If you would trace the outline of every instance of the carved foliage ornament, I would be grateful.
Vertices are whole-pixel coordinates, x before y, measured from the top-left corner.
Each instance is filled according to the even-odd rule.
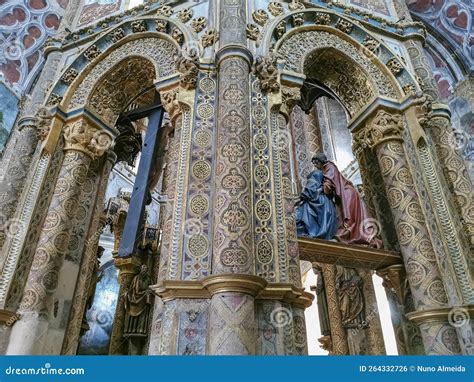
[[[331,19],[330,15],[326,13],[325,13],[317,12],[314,19],[315,24],[326,25],[327,25],[330,23]]]
[[[192,17],[193,16],[193,12],[192,9],[188,8],[179,11],[177,15],[179,20],[183,23],[185,23],[189,21]]]
[[[78,75],[79,74],[77,70],[73,68],[69,68],[61,77],[61,81],[65,83],[66,85],[70,85]]]
[[[301,98],[301,95],[300,88],[283,86],[281,90],[282,99],[283,103],[287,105],[289,109],[292,109]]]
[[[102,53],[97,47],[96,45],[92,45],[84,52],[84,56],[88,61],[92,61],[93,60]]]
[[[368,124],[365,129],[363,129],[354,135],[354,140],[355,144],[361,147],[367,147],[372,148],[387,140],[402,140],[403,125],[402,116],[399,114],[390,113],[384,110],[379,110],[376,115]]]
[[[169,17],[173,14],[173,9],[169,6],[165,5],[160,7],[159,7],[156,12],[156,15],[162,16]]]
[[[269,12],[274,16],[278,16],[282,14],[283,14],[284,10],[283,5],[282,7],[281,3],[273,1],[269,3],[268,8]]]
[[[197,55],[187,55],[185,58],[185,56],[177,58],[176,61],[177,69],[180,74],[180,85],[185,89],[194,89],[196,86],[197,77],[198,73],[199,60]]]
[[[176,27],[172,30],[171,34],[172,38],[179,44],[182,44],[184,41],[184,35],[182,31],[178,28]]]
[[[203,36],[202,35],[201,42],[204,48],[214,45],[218,40],[219,38],[217,30],[211,29],[207,31],[206,31],[204,35]]]
[[[63,132],[64,134],[65,143],[64,150],[74,150],[83,152],[90,156],[93,159],[97,158],[103,155],[112,145],[113,140],[111,135],[103,130],[89,126],[85,121],[81,120],[66,125]]]
[[[392,58],[385,64],[394,75],[400,74],[403,69],[403,67],[402,65],[396,57]]]
[[[158,32],[166,33],[168,24],[169,23],[165,20],[156,20],[155,27]]]
[[[344,19],[340,18],[339,19],[336,24],[335,27],[345,33],[349,34],[352,32],[353,24],[348,21]]]
[[[199,33],[207,26],[207,19],[204,17],[202,16],[200,17],[192,19],[191,26],[194,31],[194,32]]]
[[[258,40],[258,39],[260,35],[260,31],[257,25],[256,24],[248,23],[246,29],[247,38],[254,41]]]
[[[276,30],[277,38],[280,38],[285,34],[286,30],[286,20],[283,20],[279,22],[275,30]]]
[[[297,0],[293,0],[288,6],[289,10],[291,11],[295,11],[304,10],[305,8],[304,4]]]
[[[135,33],[142,32],[146,32],[147,30],[147,26],[144,20],[136,20],[131,23],[132,31]]]
[[[254,21],[261,26],[264,26],[267,22],[269,18],[269,17],[266,11],[262,9],[260,9],[253,12],[252,15]]]
[[[111,34],[111,38],[114,43],[125,37],[125,33],[123,29],[121,28],[115,28]]]
[[[376,54],[380,46],[380,42],[374,39],[369,36],[368,36],[364,39],[363,43],[364,47],[368,49],[371,52],[375,54]]]
[[[296,27],[300,26],[304,24],[304,13],[297,13],[292,16],[293,25]]]
[[[253,69],[254,74],[259,78],[262,91],[265,92],[275,92],[279,90],[280,86],[278,79],[278,70],[276,65],[276,61],[274,57],[267,57],[259,56],[256,60]]]

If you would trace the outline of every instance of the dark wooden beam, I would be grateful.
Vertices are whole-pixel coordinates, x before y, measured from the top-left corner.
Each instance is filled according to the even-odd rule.
[[[134,255],[137,250],[137,245],[141,239],[140,235],[143,227],[143,218],[145,208],[150,191],[151,176],[154,170],[156,163],[157,154],[159,150],[160,132],[162,126],[164,110],[160,102],[156,102],[159,107],[154,106],[151,112],[148,116],[149,120],[136,177],[123,233],[118,253],[118,257],[128,257]]]

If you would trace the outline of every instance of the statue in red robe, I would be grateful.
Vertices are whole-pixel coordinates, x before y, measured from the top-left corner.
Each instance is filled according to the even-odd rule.
[[[364,245],[376,248],[381,248],[382,244],[381,240],[377,238],[378,228],[369,214],[366,206],[359,193],[352,183],[342,175],[335,164],[327,160],[327,157],[323,154],[316,154],[312,160],[316,167],[320,168],[323,172],[325,179],[329,180],[335,198],[335,202],[338,216],[339,226],[335,238],[344,243]]]

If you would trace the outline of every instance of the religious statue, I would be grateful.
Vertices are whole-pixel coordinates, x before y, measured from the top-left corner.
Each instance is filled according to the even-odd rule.
[[[364,309],[364,298],[362,288],[362,278],[353,269],[336,266],[336,283],[339,306],[342,318],[342,325],[346,328],[363,328],[367,326]]]
[[[133,354],[139,354],[139,351],[141,340],[147,336],[149,323],[149,316],[151,301],[151,290],[147,287],[151,284],[151,280],[148,274],[148,267],[142,264],[139,274],[135,275],[128,289],[125,293],[125,310],[126,312],[124,326],[124,337],[128,337],[130,340],[129,352]],[[137,351],[132,351],[133,348]],[[138,339],[138,341],[133,340]]]
[[[296,213],[297,233],[301,236],[307,236],[329,240],[333,239],[337,231],[338,224],[335,205],[331,199],[332,192],[331,187],[331,183],[325,178],[321,169],[317,168],[307,176],[307,183],[296,204],[297,208]]]
[[[375,237],[376,230],[368,230],[366,225],[372,221],[365,204],[354,185],[342,175],[335,164],[327,160],[327,156],[321,153],[314,156],[312,161],[316,168],[323,172],[324,177],[325,191],[328,195],[334,193],[339,225],[335,236],[337,240],[347,244],[359,244],[381,249],[382,244],[381,240]]]

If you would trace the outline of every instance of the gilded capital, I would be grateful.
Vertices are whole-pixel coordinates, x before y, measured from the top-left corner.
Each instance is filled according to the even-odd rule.
[[[399,114],[393,113],[383,110],[379,110],[375,116],[367,123],[365,127],[354,133],[354,143],[355,151],[361,148],[373,148],[387,141],[398,140],[402,140],[403,124],[402,116]]]
[[[66,125],[63,132],[65,141],[64,151],[73,150],[82,152],[94,159],[95,159],[101,156],[112,146],[113,138],[110,134],[101,129],[89,126],[87,122],[83,120],[80,120],[73,122]]]

